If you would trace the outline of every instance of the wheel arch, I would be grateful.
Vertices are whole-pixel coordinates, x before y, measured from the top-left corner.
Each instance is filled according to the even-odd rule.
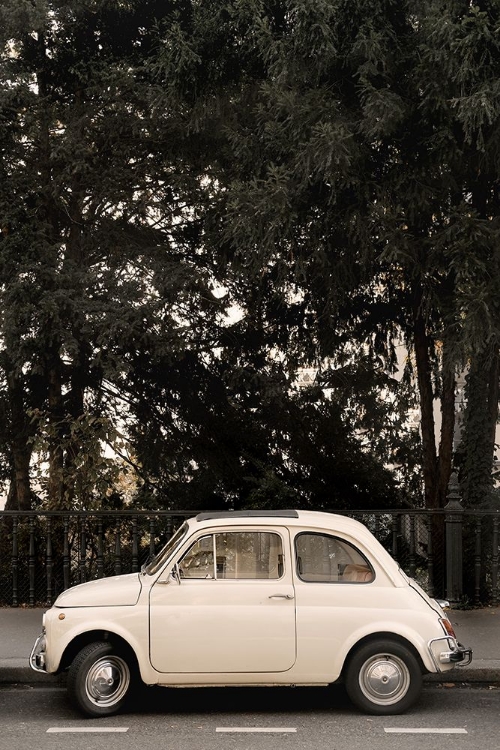
[[[129,662],[129,666],[139,675],[139,665],[137,656],[133,648],[127,640],[118,634],[108,630],[98,629],[83,632],[75,636],[67,645],[62,655],[59,666],[58,672],[68,669],[76,656],[83,648],[91,643],[101,641],[106,641],[113,645],[117,652],[125,656]]]
[[[426,674],[428,671],[418,650],[410,640],[399,634],[389,631],[378,631],[380,632],[371,633],[363,637],[358,641],[352,645],[345,658],[340,677],[344,678],[346,671],[353,656],[359,649],[367,644],[383,640],[393,641],[407,648],[416,658],[422,674]]]

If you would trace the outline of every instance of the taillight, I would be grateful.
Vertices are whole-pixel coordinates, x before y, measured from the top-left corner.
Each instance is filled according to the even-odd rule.
[[[443,628],[443,629],[447,635],[455,639],[456,639],[456,635],[453,627],[450,621],[446,618],[440,618],[440,622]]]

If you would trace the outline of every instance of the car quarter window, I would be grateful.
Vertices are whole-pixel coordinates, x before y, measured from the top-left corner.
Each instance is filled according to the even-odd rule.
[[[345,583],[368,583],[374,580],[374,571],[363,554],[348,542],[337,537],[318,533],[300,533],[295,540],[296,564],[297,574],[302,581],[309,582]]]
[[[203,536],[196,541],[179,562],[179,570],[182,578],[199,579],[279,579],[283,573],[283,549],[281,535],[270,532],[222,532]]]

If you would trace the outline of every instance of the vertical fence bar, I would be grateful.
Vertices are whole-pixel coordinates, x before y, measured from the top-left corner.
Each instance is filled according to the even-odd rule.
[[[85,521],[79,518],[78,520],[80,544],[79,555],[79,577],[80,583],[86,582],[86,538]]]
[[[47,516],[46,526],[47,530],[46,543],[46,599],[49,606],[52,604],[53,596],[53,558],[52,539],[51,518]]]
[[[398,553],[398,523],[399,515],[393,515],[392,520],[392,555],[397,561]]]
[[[492,604],[497,605],[499,600],[498,583],[498,561],[499,557],[498,552],[498,537],[499,521],[498,517],[493,517],[492,558],[492,570],[491,574],[492,586]]]
[[[432,540],[432,536],[431,519],[427,515],[425,518],[425,524],[427,532],[427,558],[428,594],[431,598],[434,597],[434,554]]]
[[[477,517],[475,525],[475,534],[474,579],[474,598],[475,604],[479,604],[481,596],[481,541],[482,519]]]
[[[121,575],[121,542],[120,531],[117,529],[115,537],[115,556],[114,569],[115,575]]]
[[[149,555],[151,559],[154,556],[155,552],[155,523],[154,518],[150,518],[150,522],[149,526],[150,528],[149,551]]]
[[[104,575],[104,560],[103,537],[103,523],[101,518],[99,518],[98,523],[97,553],[97,577],[101,579]]]
[[[29,580],[29,605],[34,607],[35,599],[35,527],[35,518],[31,516],[29,523],[29,558],[28,562]]]
[[[63,590],[67,590],[70,586],[70,562],[69,539],[69,518],[65,516],[63,520]]]
[[[409,573],[410,577],[415,577],[415,572],[416,567],[415,550],[416,547],[415,542],[415,518],[414,514],[410,514],[409,519],[410,527],[409,532],[410,536],[409,547]]]
[[[167,535],[166,533],[167,539],[171,537],[173,533],[173,520],[171,516],[167,517],[166,529]]]
[[[136,572],[138,569],[138,537],[137,518],[135,515],[132,520],[132,572]]]
[[[18,605],[18,562],[19,558],[18,541],[18,517],[13,515],[12,532],[12,557],[11,561],[12,573],[12,606],[17,607]]]
[[[451,602],[459,602],[463,594],[463,553],[462,549],[463,543],[462,537],[463,529],[463,522],[462,518],[464,511],[460,499],[459,483],[456,473],[452,473],[449,483],[448,501],[445,508],[446,567],[446,598]]]

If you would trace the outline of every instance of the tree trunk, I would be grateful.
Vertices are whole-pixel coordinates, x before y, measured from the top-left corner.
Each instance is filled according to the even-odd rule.
[[[442,376],[441,411],[442,419],[438,463],[436,507],[442,508],[447,504],[448,485],[452,469],[453,455],[453,442],[455,422],[455,409],[456,381],[453,363],[448,354],[448,347],[445,341],[443,347]]]
[[[499,351],[498,346],[492,356],[489,373],[488,394],[488,404],[489,420],[490,424],[489,429],[489,453],[492,457],[493,462],[495,458],[496,442],[496,435],[499,413],[500,381],[500,362]]]
[[[49,416],[49,462],[48,499],[49,509],[53,510],[62,509],[64,497],[64,464],[63,437],[64,415],[62,393],[61,367],[58,355],[54,354],[50,362],[48,370],[48,394]]]
[[[495,346],[495,350],[485,350],[474,357],[471,361],[466,383],[466,398],[467,404],[464,417],[464,425],[460,450],[462,460],[461,469],[463,497],[465,504],[469,506],[481,506],[488,500],[493,484],[492,474],[495,444],[495,434],[498,411],[498,350]]]
[[[32,450],[30,439],[34,431],[31,427],[25,411],[23,388],[23,384],[11,369],[7,374],[7,381],[11,419],[10,429],[11,433],[11,481],[5,510],[30,510],[32,497],[30,481],[30,465]]]
[[[414,346],[421,415],[421,431],[423,454],[423,469],[425,508],[437,508],[437,459],[434,414],[434,398],[432,386],[430,358],[429,352],[431,341],[427,333],[425,321],[422,312],[423,295],[422,288],[419,284],[415,291],[413,299],[413,324]]]

